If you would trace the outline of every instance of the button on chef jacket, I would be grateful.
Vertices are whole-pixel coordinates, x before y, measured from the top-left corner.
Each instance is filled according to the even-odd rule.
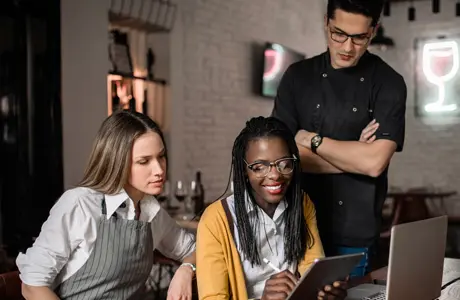
[[[285,122],[294,134],[301,129],[318,133],[322,136],[342,141],[358,141],[362,131],[374,117],[380,125],[376,135],[376,139],[387,139],[396,142],[398,151],[402,151],[404,142],[405,128],[406,86],[403,77],[377,56],[366,51],[355,68],[334,69],[331,65],[328,51],[317,56],[295,63],[289,67],[281,80],[272,115]],[[379,234],[381,221],[381,212],[388,188],[387,169],[377,178],[349,173],[335,174],[321,174],[303,173],[302,182],[304,190],[308,193],[315,205],[317,213],[318,226],[325,249],[329,246],[369,247]]]

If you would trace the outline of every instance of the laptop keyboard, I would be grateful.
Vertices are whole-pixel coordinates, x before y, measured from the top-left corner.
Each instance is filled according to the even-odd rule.
[[[375,294],[367,297],[362,298],[362,300],[386,300],[386,291],[382,291],[380,292]]]

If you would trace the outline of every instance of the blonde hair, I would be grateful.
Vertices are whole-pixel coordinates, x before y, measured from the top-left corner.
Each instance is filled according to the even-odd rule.
[[[135,140],[142,135],[150,131],[158,134],[161,138],[166,149],[166,146],[163,134],[157,124],[147,116],[137,112],[121,110],[114,113],[103,122],[99,130],[95,139],[87,166],[82,180],[79,184],[79,186],[90,188],[105,194],[114,194],[119,192],[127,182],[130,170],[131,162],[132,147]]]

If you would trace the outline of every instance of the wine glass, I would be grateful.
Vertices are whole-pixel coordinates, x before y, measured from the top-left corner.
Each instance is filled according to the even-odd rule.
[[[163,188],[163,191],[156,197],[159,203],[163,206],[165,206],[169,198],[169,181],[165,181]]]
[[[431,103],[425,105],[425,110],[428,112],[440,112],[453,111],[457,109],[457,104],[445,104],[444,102],[446,97],[445,92],[445,83],[453,79],[459,70],[459,48],[456,41],[442,41],[440,42],[431,42],[424,45],[422,57],[423,72],[427,80],[438,87],[438,99]]]
[[[192,216],[190,212],[191,208],[190,200],[188,200],[188,192],[186,187],[183,182],[180,179],[176,184],[175,192],[175,196],[178,202],[183,203],[184,203],[184,212],[179,214],[179,218],[183,220],[189,220]]]
[[[187,191],[185,186],[181,180],[179,180],[176,182],[175,193],[175,198],[176,198],[178,202],[183,203],[185,199],[187,196]]]
[[[192,180],[190,184],[190,196],[187,200],[185,204],[186,204],[186,211],[190,213],[193,213],[193,205],[200,199],[198,199],[200,196],[197,183],[195,180]]]
[[[191,198],[197,197],[196,196],[198,191],[197,186],[197,184],[195,180],[192,180],[190,183],[190,192]]]

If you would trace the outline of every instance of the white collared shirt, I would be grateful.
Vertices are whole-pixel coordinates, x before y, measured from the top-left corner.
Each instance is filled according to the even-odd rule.
[[[78,187],[65,192],[52,208],[49,217],[42,227],[40,234],[31,248],[27,250],[25,254],[19,253],[16,262],[19,269],[22,282],[32,286],[47,286],[53,289],[70,277],[84,265],[91,253],[97,237],[97,228],[101,215],[101,205],[104,195],[89,188]],[[140,202],[141,212],[138,220],[151,223],[154,248],[172,259],[181,260],[195,251],[195,239],[194,235],[181,228],[177,224],[160,205],[154,197],[146,195]],[[135,206],[124,190],[115,195],[105,195],[105,199],[108,219],[115,211],[118,218],[135,220]],[[120,207],[124,202],[126,207]]]
[[[235,210],[234,196],[230,195],[227,199],[230,212],[233,218],[234,226],[235,243],[239,251],[245,276],[246,286],[249,299],[260,299],[262,296],[266,280],[277,272],[263,262],[263,258],[266,258],[277,267],[282,270],[288,269],[295,274],[296,265],[290,265],[285,261],[284,244],[284,238],[285,224],[283,221],[283,217],[286,207],[286,203],[284,199],[279,203],[272,219],[258,206],[253,204],[246,194],[246,208],[251,224],[257,226],[253,229],[258,233],[257,240],[261,264],[260,266],[256,265],[252,266],[250,261],[243,257],[242,249],[239,240]],[[259,214],[259,223],[255,222],[257,213]]]

